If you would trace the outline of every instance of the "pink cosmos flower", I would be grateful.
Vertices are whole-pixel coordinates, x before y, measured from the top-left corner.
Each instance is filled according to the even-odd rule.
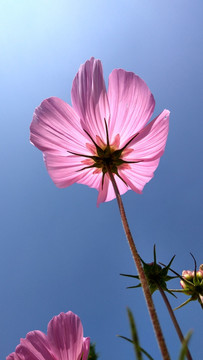
[[[74,183],[81,183],[97,189],[99,192],[97,204],[114,199],[115,195],[109,175],[109,171],[113,172],[120,194],[124,194],[129,188],[140,194],[144,186],[153,176],[164,150],[168,133],[169,119],[169,111],[165,110],[152,121],[148,123],[152,115],[155,104],[153,96],[144,81],[133,73],[118,69],[113,70],[109,77],[108,91],[106,91],[101,61],[92,58],[81,66],[73,82],[71,95],[72,101],[72,107],[59,98],[53,97],[44,100],[35,111],[31,125],[31,142],[44,153],[44,158],[48,172],[55,184],[61,188],[66,187]]]
[[[8,356],[5,360],[87,360],[89,351],[90,339],[83,337],[83,328],[79,317],[70,311],[66,313],[62,313],[51,320],[48,325],[47,335],[40,331],[33,331],[28,333],[25,339],[21,339],[20,344],[16,347],[16,351]]]

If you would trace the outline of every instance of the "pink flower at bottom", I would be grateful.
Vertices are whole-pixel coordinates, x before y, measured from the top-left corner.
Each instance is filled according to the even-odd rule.
[[[83,328],[79,317],[70,311],[66,313],[62,313],[51,320],[48,325],[47,335],[40,331],[33,331],[28,333],[25,339],[20,339],[20,345],[17,346],[15,352],[9,355],[5,360],[87,360],[89,351],[90,339],[83,337]]]
[[[165,110],[149,123],[155,104],[154,98],[145,82],[133,73],[118,69],[113,70],[109,77],[108,91],[106,91],[101,61],[91,58],[81,66],[73,82],[71,95],[72,101],[72,107],[59,98],[53,97],[46,99],[35,110],[30,129],[31,133],[31,142],[44,153],[44,158],[48,172],[57,187],[63,188],[75,183],[81,183],[97,189],[99,192],[97,204],[114,199],[115,193],[109,176],[109,172],[113,173],[121,195],[131,189],[140,194],[146,183],[150,181],[164,151],[168,133],[169,119],[169,111]]]

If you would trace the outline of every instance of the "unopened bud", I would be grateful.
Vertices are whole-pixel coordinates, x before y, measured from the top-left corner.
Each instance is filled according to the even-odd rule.
[[[197,279],[201,281],[202,279],[203,281],[203,271],[200,270],[196,272]]]
[[[203,265],[202,263],[199,268],[199,271],[201,271],[203,276]]]

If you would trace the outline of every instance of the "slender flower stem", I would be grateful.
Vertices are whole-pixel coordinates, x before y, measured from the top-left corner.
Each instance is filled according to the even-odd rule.
[[[108,173],[110,177],[115,193],[121,217],[122,222],[128,243],[130,247],[131,252],[138,271],[139,278],[141,282],[144,294],[148,309],[154,329],[156,335],[157,341],[159,345],[163,360],[171,360],[165,342],[159,322],[152,298],[149,288],[147,279],[144,272],[140,259],[139,255],[136,248],[127,220],[124,208],[118,188],[115,180],[110,168],[108,168]]]
[[[159,285],[159,290],[167,308],[173,323],[177,333],[181,342],[182,344],[184,340],[184,337],[178,323],[173,310],[165,293],[161,287]],[[188,348],[187,347],[187,351],[186,355],[188,360],[192,360],[192,357]]]

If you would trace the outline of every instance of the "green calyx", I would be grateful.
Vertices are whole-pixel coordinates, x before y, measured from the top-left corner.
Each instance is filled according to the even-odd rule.
[[[143,269],[147,278],[151,294],[152,294],[157,290],[162,289],[162,290],[167,292],[174,296],[175,296],[167,287],[166,282],[172,279],[178,277],[176,276],[173,277],[168,275],[168,273],[171,264],[174,259],[175,256],[173,256],[168,265],[163,267],[163,269],[156,261],[156,250],[154,245],[154,261],[151,263],[146,263],[140,258],[143,265]],[[122,274],[120,275],[126,276],[133,277],[137,279],[140,277],[136,275],[132,275]],[[134,288],[141,287],[141,284],[137,284],[139,285],[127,287],[130,288]]]
[[[175,310],[179,309],[188,304],[189,302],[197,300],[202,308],[203,310],[203,280],[200,284],[196,284],[196,286],[193,282],[187,281],[187,287],[184,289],[174,289],[170,291],[182,293],[191,297],[173,310]],[[181,275],[180,278],[182,279]]]

